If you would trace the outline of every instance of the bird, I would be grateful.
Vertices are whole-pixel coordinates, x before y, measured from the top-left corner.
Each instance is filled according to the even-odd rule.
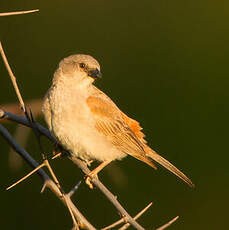
[[[188,184],[189,186],[194,187],[192,181],[182,172],[171,163],[148,146],[140,124],[135,120],[129,117],[123,112],[118,107],[108,96],[94,85],[95,80],[102,77],[100,65],[96,59],[89,55],[81,54],[76,54],[67,57],[60,61],[59,65],[53,76],[52,83],[44,98],[42,109],[44,117],[50,131],[60,145],[65,149],[73,156],[85,162],[89,165],[92,161],[96,161],[100,162],[99,166],[90,172],[87,178],[86,183],[91,187],[90,179],[94,177],[106,166],[111,162],[115,160],[120,160],[129,155],[145,163],[155,169],[157,169],[155,162],[160,164]]]

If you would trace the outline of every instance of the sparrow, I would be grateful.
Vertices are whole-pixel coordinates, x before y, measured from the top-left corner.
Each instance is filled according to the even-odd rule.
[[[195,187],[190,179],[172,164],[149,147],[145,139],[141,127],[137,121],[129,117],[119,109],[115,103],[104,93],[93,84],[95,80],[102,77],[99,63],[92,56],[81,54],[76,54],[65,58],[61,61],[54,75],[51,86],[45,96],[42,109],[48,128],[61,146],[74,156],[82,160],[88,164],[92,161],[98,161],[102,163],[88,175],[86,182],[90,185],[89,179],[98,174],[98,172],[111,162],[115,160],[120,160],[129,155],[143,162],[156,169],[155,162],[160,164],[180,178],[190,186]]]

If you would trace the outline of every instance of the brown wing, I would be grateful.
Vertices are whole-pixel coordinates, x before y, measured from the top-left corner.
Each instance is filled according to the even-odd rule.
[[[96,129],[105,136],[108,140],[112,142],[115,147],[119,150],[136,158],[150,165],[151,167],[156,168],[151,159],[146,156],[145,149],[145,145],[146,141],[143,139],[144,135],[141,131],[141,128],[138,122],[130,118],[120,111],[116,105],[111,101],[104,98],[93,96],[87,97],[87,103],[91,111],[94,116]]]
[[[142,143],[146,144],[147,143],[146,140],[144,140],[145,135],[143,134],[145,133],[141,132],[142,128],[139,123],[140,122],[138,122],[135,120],[130,118],[126,115],[123,113],[121,113],[122,118],[123,118],[126,123],[134,133],[139,139]]]

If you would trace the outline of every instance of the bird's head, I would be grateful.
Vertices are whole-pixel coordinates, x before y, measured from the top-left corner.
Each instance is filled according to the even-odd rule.
[[[59,77],[64,78],[70,81],[70,79],[76,82],[77,84],[82,83],[93,83],[97,78],[101,78],[102,76],[101,72],[100,71],[100,66],[98,62],[92,56],[88,55],[80,54],[76,54],[78,55],[72,55],[63,59],[59,64],[59,67],[57,71]]]

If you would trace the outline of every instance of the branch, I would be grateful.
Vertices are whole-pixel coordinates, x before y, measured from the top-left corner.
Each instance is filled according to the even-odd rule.
[[[121,224],[126,221],[125,218],[123,218],[106,227],[101,229],[102,230],[106,230],[116,227],[116,226]],[[138,219],[141,216],[152,206],[152,202],[150,203],[142,210],[134,217],[134,220]],[[123,230],[127,229],[130,225],[129,223],[125,223],[119,230]]]
[[[114,195],[102,184],[98,178],[93,177],[91,181],[107,198],[116,208],[119,213],[125,218],[127,222],[137,229],[142,230],[144,230],[144,228],[136,222],[122,206],[118,201]],[[31,125],[26,118],[6,112],[0,109],[0,119],[3,118],[22,124],[26,126],[31,127]],[[75,164],[87,175],[91,172],[88,168],[86,164],[82,161],[71,155],[70,155],[65,149],[63,153],[67,155],[70,160]],[[56,143],[56,139],[52,136],[50,132],[38,123],[36,123],[37,128],[40,133],[40,134],[45,136],[54,143]]]
[[[42,108],[42,99],[33,99],[25,101],[25,104],[32,110],[34,118],[42,115],[41,106]],[[18,105],[18,103],[9,103],[5,104],[0,104],[0,108],[2,108],[4,110],[17,115],[22,115],[23,113]],[[5,122],[8,120],[1,120],[0,122]]]
[[[125,218],[125,220],[137,229],[143,229],[135,220],[135,219],[130,216],[117,200],[115,196],[102,184],[98,178],[94,177],[91,181],[107,198],[116,208],[121,215]],[[11,121],[30,127],[30,123],[28,121],[25,117],[20,116],[7,112],[6,112],[1,109],[0,110],[0,119],[4,118],[10,121]],[[70,160],[75,164],[87,175],[91,172],[90,171],[85,163],[78,159],[72,156],[66,151],[62,152],[67,155]],[[56,143],[56,142],[55,138],[51,135],[50,131],[45,128],[38,123],[36,123],[37,128],[41,135],[43,135],[48,138],[51,142]],[[178,216],[173,219],[164,225],[157,229],[155,230],[162,230],[166,228],[176,221],[179,217],[180,216]]]
[[[87,220],[80,212],[72,202],[69,196],[65,196],[67,197],[67,201],[66,203],[59,189],[55,183],[50,178],[45,172],[43,169],[39,169],[36,173],[39,175],[42,180],[44,184],[43,188],[45,187],[44,186],[49,188],[64,204],[65,206],[69,205],[74,215],[80,223],[88,229],[91,230],[96,230]],[[6,129],[1,125],[0,126],[0,133],[2,136],[17,153],[34,169],[38,167],[40,165],[17,143]]]
[[[37,12],[39,11],[39,9],[35,9],[35,10],[21,11],[12,12],[0,13],[0,16],[9,16],[14,15],[27,14]]]
[[[77,224],[75,218],[77,219],[79,225],[85,227],[90,230],[96,230],[86,219],[79,211],[76,207],[71,200],[71,195],[76,191],[78,184],[66,195],[62,189],[56,177],[47,160],[43,155],[42,147],[40,143],[40,135],[44,135],[54,143],[57,144],[57,142],[48,130],[43,127],[38,123],[34,121],[31,109],[29,114],[27,111],[24,102],[17,84],[16,78],[13,73],[11,69],[4,51],[0,40],[0,53],[9,75],[14,88],[22,110],[26,116],[23,117],[8,113],[0,109],[0,119],[5,118],[9,120],[15,121],[26,126],[30,127],[35,133],[39,143],[44,161],[43,164],[39,165],[21,146],[17,143],[6,129],[0,124],[0,133],[3,137],[16,152],[34,169],[33,171],[10,187],[11,187],[23,180],[29,176],[36,172],[40,177],[43,181],[42,193],[47,186],[65,205],[69,210],[73,220],[74,225],[74,229],[79,229]],[[122,220],[118,221],[119,222],[126,221],[127,222],[121,229],[123,230],[127,228],[131,225],[139,230],[143,230],[145,229],[134,220],[144,213],[148,209],[151,204],[149,205],[143,210],[133,219],[129,214],[121,205],[117,200],[117,198],[102,184],[98,178],[94,177],[90,179],[94,185],[98,188],[116,208],[122,216]],[[65,150],[61,151],[67,155],[69,159],[73,161],[85,174],[85,175],[89,175],[91,171],[87,167],[86,163],[78,159],[70,154]],[[36,10],[1,13],[0,12],[0,16],[7,16],[14,15],[31,13],[39,11],[37,8]],[[177,217],[172,220],[166,224],[156,230],[162,230],[174,222],[178,217]],[[43,166],[47,166],[52,176],[53,180],[48,176],[42,168]]]
[[[29,121],[25,117],[17,115],[4,111],[0,108],[0,119],[4,118],[8,120],[8,121],[12,121],[26,126],[29,127],[31,127],[31,125]],[[36,123],[36,127],[38,128],[39,133],[45,136],[51,141],[54,143],[56,143],[56,141],[55,139],[47,129],[42,126],[38,123]]]
[[[22,109],[32,129],[33,130],[38,142],[41,152],[42,157],[44,161],[41,167],[46,166],[51,174],[53,179],[62,195],[64,201],[71,215],[73,222],[73,229],[79,229],[77,223],[77,222],[66,197],[65,193],[62,192],[62,189],[51,167],[44,154],[43,148],[40,141],[40,134],[37,130],[36,124],[31,110],[30,108],[29,114],[26,108],[19,89],[16,80],[16,78],[13,73],[8,62],[7,58],[5,54],[0,40],[0,51],[2,58],[7,70],[11,80],[14,88]],[[34,170],[26,176],[8,188],[9,189],[13,187],[15,185],[19,183],[29,176],[33,174],[39,167],[38,168]]]
[[[16,80],[16,78],[13,73],[11,69],[6,56],[2,46],[1,41],[0,42],[0,53],[2,57],[4,63],[9,75],[14,88],[18,99],[22,110],[23,110],[24,114],[26,112],[25,105],[18,87]]]
[[[142,230],[144,230],[144,228],[136,222],[122,206],[118,201],[116,197],[102,184],[98,178],[94,177],[91,180],[92,183],[100,190],[115,207],[120,214],[125,218],[127,222],[137,229]],[[87,175],[91,172],[86,165],[87,164],[73,156],[69,155],[68,154],[68,158],[75,164]]]
[[[77,191],[81,183],[81,181],[79,181],[70,191],[67,195],[70,197]]]
[[[134,217],[135,220],[142,216],[152,205],[152,202],[150,203],[141,211]],[[130,225],[131,224],[127,223],[123,225],[119,230],[123,230],[127,229]]]

